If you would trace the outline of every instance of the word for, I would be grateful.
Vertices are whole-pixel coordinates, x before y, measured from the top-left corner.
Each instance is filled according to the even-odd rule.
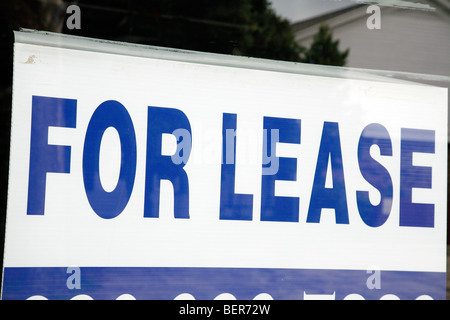
[[[126,207],[132,192],[136,174],[137,150],[134,124],[125,106],[117,101],[109,100],[100,104],[91,117],[85,134],[82,158],[82,174],[86,196],[94,212],[101,218],[110,219],[117,217]],[[173,184],[174,200],[174,218],[189,219],[189,177],[184,167],[189,160],[192,147],[190,143],[183,143],[183,136],[176,133],[186,132],[192,135],[190,121],[180,109],[156,107],[148,107],[143,218],[159,218],[160,180],[168,180]],[[71,160],[71,146],[48,144],[48,130],[50,126],[76,129],[77,100],[37,96],[33,96],[32,106],[29,179],[27,215],[44,215],[47,172],[70,174]],[[266,131],[262,148],[267,148],[271,140],[271,150],[264,149],[263,154],[270,154],[270,158],[277,161],[277,170],[261,176],[261,221],[299,222],[299,197],[275,196],[275,184],[277,180],[295,181],[297,177],[297,158],[280,157],[276,156],[277,143],[301,144],[301,136],[301,119],[263,117],[263,127]],[[320,223],[322,208],[334,209],[336,224],[349,224],[347,197],[339,124],[335,122],[324,122],[318,153],[306,223]],[[413,153],[435,154],[435,130],[401,128],[400,163],[399,204],[399,227],[434,227],[434,203],[416,203],[412,201],[412,188],[432,189],[432,167],[413,165]],[[360,172],[363,178],[380,192],[379,204],[372,204],[367,190],[356,190],[356,203],[361,218],[368,226],[379,227],[385,223],[391,212],[394,194],[394,185],[389,171],[371,155],[370,150],[374,145],[379,148],[381,157],[392,157],[393,147],[389,132],[382,124],[373,123],[366,126],[359,135],[359,144],[355,146]],[[222,161],[220,187],[220,220],[253,220],[253,194],[235,193],[236,169],[236,132],[237,114],[222,113],[222,155],[226,157],[231,154],[231,161]],[[121,158],[119,179],[113,191],[105,191],[100,180],[99,155],[103,134],[110,126],[116,130],[120,138]],[[174,134],[177,139],[177,152],[181,161],[173,161],[173,157],[162,154],[162,138],[163,134]],[[326,172],[331,167],[332,187],[326,185]],[[270,167],[268,160],[261,167]]]

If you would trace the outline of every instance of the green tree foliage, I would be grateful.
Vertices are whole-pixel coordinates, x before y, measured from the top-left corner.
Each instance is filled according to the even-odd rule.
[[[128,1],[114,0],[79,0],[78,4],[82,11],[82,30],[64,30],[64,32],[85,36],[168,47],[227,54],[231,54],[280,60],[344,66],[348,51],[340,52],[338,48],[339,41],[334,41],[327,25],[322,25],[310,48],[303,48],[295,40],[294,33],[288,20],[279,17],[271,8],[270,3],[266,0],[151,0],[132,0]]]
[[[341,52],[339,49],[339,40],[333,40],[332,33],[328,25],[323,23],[322,23],[317,34],[314,37],[313,43],[311,45],[305,52],[301,60],[302,62],[326,65],[344,66],[349,53],[349,48]]]
[[[304,50],[295,40],[294,34],[291,28],[289,21],[278,16],[270,8],[267,0],[252,0],[253,6],[248,16],[250,23],[245,35],[240,49],[242,54],[248,56],[252,56],[264,58],[291,61],[300,61],[300,55]]]
[[[294,33],[288,20],[282,18],[273,11],[268,0],[132,0],[125,1],[121,0],[2,0],[0,5],[2,22],[9,24],[11,28],[16,30],[20,27],[73,34],[82,36],[201,51],[301,62],[340,65],[344,65],[348,52],[339,52],[337,45],[338,41],[333,41],[329,28],[322,26],[311,47],[306,50],[295,41]],[[68,16],[64,9],[71,4],[77,4],[81,9],[81,30],[68,30],[64,23]]]
[[[124,1],[114,0],[97,0],[83,1],[79,0],[78,4],[82,12],[82,30],[64,30],[64,32],[79,35],[177,48],[219,53],[240,55],[292,61],[298,61],[302,48],[295,42],[294,34],[288,21],[277,16],[267,0],[155,0],[151,1],[137,0]]]

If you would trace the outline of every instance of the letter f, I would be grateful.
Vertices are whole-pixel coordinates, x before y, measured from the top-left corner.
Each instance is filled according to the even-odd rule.
[[[57,127],[63,127],[76,128],[76,109],[77,101],[71,99],[53,98],[49,97],[33,96],[32,101],[32,109],[31,130],[30,153],[28,196],[27,215],[44,215],[46,180],[46,172],[63,173],[70,173],[70,168],[71,146],[48,145],[48,127],[52,126]]]

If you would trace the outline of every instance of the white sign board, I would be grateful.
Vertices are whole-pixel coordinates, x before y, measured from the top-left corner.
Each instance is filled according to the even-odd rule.
[[[15,46],[10,169],[2,295],[3,299],[69,299],[82,296],[97,299],[115,299],[123,295],[136,299],[215,298],[225,294],[237,298],[307,299],[312,297],[377,299],[394,296],[402,299],[445,298],[446,258],[447,129],[447,89],[366,76],[354,70],[169,50],[27,31],[17,33]]]

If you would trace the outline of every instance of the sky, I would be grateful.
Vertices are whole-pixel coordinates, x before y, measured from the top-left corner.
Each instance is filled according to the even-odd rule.
[[[277,14],[284,18],[288,19],[292,23],[301,21],[327,12],[332,11],[350,6],[356,4],[349,0],[269,0],[271,3],[273,8]]]

